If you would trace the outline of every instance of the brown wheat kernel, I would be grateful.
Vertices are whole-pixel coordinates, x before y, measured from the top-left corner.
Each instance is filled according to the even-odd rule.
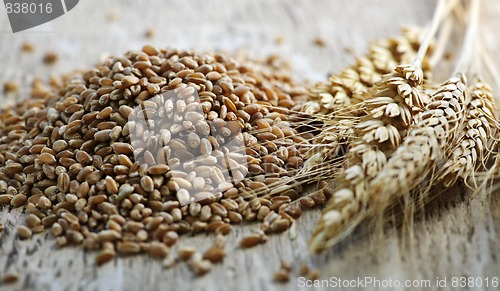
[[[115,251],[110,249],[104,249],[98,253],[95,258],[96,264],[99,266],[104,264],[107,262],[108,262],[113,259],[115,255]]]
[[[181,259],[185,261],[189,260],[193,255],[193,254],[197,252],[196,248],[192,247],[181,247],[178,251],[178,257]]]
[[[275,233],[280,233],[290,228],[291,222],[287,219],[276,219],[274,222],[270,223],[270,232]]]
[[[221,248],[219,249],[224,249],[226,242],[225,236],[221,234],[217,234],[214,240],[214,247]]]
[[[310,197],[306,196],[308,197],[304,197],[299,200],[300,204],[301,204],[302,208],[307,209],[309,209],[315,206],[315,204],[314,200]]]
[[[8,81],[3,84],[3,89],[5,93],[10,93],[17,92],[18,90],[18,86],[17,82],[13,81]]]
[[[302,276],[307,276],[309,273],[309,267],[307,263],[302,263],[304,264],[301,264],[299,271],[299,275]]]
[[[169,248],[163,243],[159,242],[152,242],[149,247],[149,253],[154,257],[162,259],[166,257],[167,256],[169,252]]]
[[[140,181],[140,184],[143,189],[148,192],[150,192],[154,190],[154,183],[150,176],[143,176]]]
[[[194,273],[198,276],[202,276],[206,274],[211,271],[212,264],[210,261],[206,260],[194,260],[190,265]]]
[[[51,227],[51,232],[54,237],[58,237],[62,235],[64,231],[62,227],[59,223],[55,222],[57,223],[53,223]]]
[[[86,250],[98,250],[99,248],[99,244],[96,238],[92,236],[93,237],[88,237],[84,239],[82,243],[82,247]]]
[[[262,242],[262,235],[260,234],[254,233],[243,238],[240,242],[240,247],[243,248],[250,248],[255,246]]]
[[[286,39],[284,35],[278,35],[277,37],[276,35],[275,42],[278,45],[282,45],[286,40]]]
[[[3,194],[1,195],[0,196],[0,205],[6,205],[10,204],[11,200],[13,199],[13,195],[9,194]]]
[[[28,227],[24,226],[19,226],[17,229],[17,231],[19,238],[23,239],[27,239],[31,238],[32,234],[32,232]]]
[[[284,259],[281,259],[280,261],[280,265],[281,269],[286,271],[287,272],[291,272],[292,270],[292,264],[288,261]]]
[[[52,154],[48,153],[41,153],[39,157],[40,161],[45,164],[54,164],[56,163],[56,159]]]
[[[37,207],[41,209],[45,210],[49,209],[52,205],[50,199],[44,196],[40,197],[36,204]]]
[[[320,37],[318,37],[314,39],[313,42],[316,46],[321,47],[325,47],[327,44],[326,40]]]
[[[19,207],[25,205],[27,201],[27,199],[26,195],[22,194],[18,194],[13,196],[11,202],[10,200],[10,204],[14,207]]]
[[[176,244],[178,240],[178,236],[177,232],[173,231],[169,231],[165,233],[163,237],[163,241],[166,245],[170,247]]]
[[[42,218],[42,224],[47,228],[51,227],[57,220],[57,216],[53,214],[51,215],[49,215]]]
[[[285,283],[289,281],[290,280],[290,276],[288,271],[284,270],[280,270],[280,271],[275,272],[273,278],[274,276],[274,280],[279,283]]]
[[[118,192],[118,184],[111,176],[107,176],[105,179],[105,185],[106,189],[109,194],[117,194]]]
[[[2,180],[0,180],[0,193],[5,193],[7,190],[8,186],[7,182],[6,182]],[[3,204],[1,199],[0,200],[0,205],[2,205]],[[7,205],[9,202],[11,201],[7,202]],[[1,194],[0,197],[1,198]]]
[[[115,241],[121,238],[121,233],[115,230],[109,229],[108,230],[104,230],[100,231],[97,235],[98,240],[101,241]]]
[[[318,280],[320,277],[320,273],[318,269],[312,269],[309,273],[308,277],[309,279],[315,281],[313,280]]]
[[[79,220],[76,216],[69,212],[63,212],[59,215],[64,219],[71,225],[79,225]]]
[[[213,263],[217,263],[222,262],[226,254],[225,253],[223,249],[216,247],[212,247],[205,251],[205,252],[203,255],[203,259],[207,260]]]
[[[34,47],[31,43],[27,42],[23,42],[21,46],[21,50],[24,52],[29,53],[29,52],[33,52],[35,48]]]
[[[83,234],[78,231],[76,231],[72,229],[71,229],[66,232],[66,237],[69,243],[78,245],[82,243],[84,239],[84,238]]]
[[[29,214],[26,218],[25,221],[27,226],[31,229],[33,229],[35,227],[40,225],[41,223],[41,219],[37,216],[33,214]]]
[[[18,110],[12,119],[2,120],[2,124],[13,128],[0,128],[2,136],[20,140],[21,136],[8,135],[9,129],[18,130],[21,122],[26,126],[26,136],[15,152],[0,155],[10,161],[1,167],[0,192],[9,195],[2,198],[9,203],[16,194],[31,196],[26,209],[43,222],[28,222],[37,231],[44,227],[50,228],[60,246],[72,243],[81,243],[87,249],[115,249],[120,253],[155,252],[162,256],[166,247],[174,245],[183,233],[207,231],[214,231],[220,236],[231,231],[230,223],[239,223],[245,219],[254,220],[256,215],[241,198],[243,191],[254,197],[270,190],[271,180],[275,182],[288,175],[286,161],[274,157],[279,146],[286,147],[291,156],[300,156],[300,151],[281,139],[297,133],[284,121],[289,117],[272,107],[277,106],[294,106],[293,97],[302,93],[291,87],[282,90],[280,80],[291,80],[270,68],[258,68],[251,64],[235,65],[235,61],[222,55],[212,55],[161,49],[146,45],[141,52],[131,52],[122,57],[111,57],[95,68],[54,85],[56,90],[44,92],[49,96],[39,101],[40,112]],[[175,120],[175,124],[166,124],[160,133],[150,136],[139,146],[130,139],[131,133],[142,132],[139,124],[127,119],[136,117],[135,107],[141,104],[148,110],[157,110],[163,121]],[[258,173],[271,177],[259,188],[241,190],[256,177],[247,174],[242,166],[248,158],[260,163],[263,157],[268,165]],[[225,144],[232,135],[241,130],[243,134],[236,136],[248,144],[248,154],[238,154]],[[241,183],[224,182],[226,173],[212,167],[227,153],[233,179],[242,179]],[[256,120],[265,119],[274,140],[265,135],[259,140],[256,136]],[[195,197],[199,202],[180,207],[178,196],[194,189],[198,192]],[[170,100],[157,108],[151,97],[164,98],[173,90],[183,97],[179,102]],[[146,163],[136,162],[135,156],[142,149]],[[192,160],[200,155],[200,162],[183,165],[182,160]],[[193,101],[190,94],[199,93],[200,102]],[[184,139],[184,128],[190,131],[189,138]],[[157,160],[169,157],[168,163],[163,164]],[[272,205],[262,199],[261,204],[268,208]],[[280,212],[284,202],[273,210]],[[259,234],[261,243],[266,237]]]
[[[226,223],[222,224],[216,228],[215,232],[218,234],[224,235],[224,236],[229,234],[231,232],[232,228],[230,224]]]
[[[153,28],[148,28],[145,33],[145,35],[147,38],[151,38],[150,39],[155,37],[157,33],[155,29]]]
[[[58,61],[59,57],[57,53],[53,52],[48,52],[44,54],[43,58],[43,62],[50,65],[54,64]]]
[[[5,284],[11,284],[15,283],[19,281],[19,276],[18,274],[10,273],[9,274],[5,274],[2,279],[2,282]]]
[[[141,248],[139,244],[134,242],[129,241],[125,241],[121,243],[118,243],[117,248],[117,250],[121,253],[125,255],[131,255],[139,253],[141,250]]]
[[[40,233],[44,231],[45,229],[46,228],[42,225],[38,225],[32,228],[31,229],[34,234]]]

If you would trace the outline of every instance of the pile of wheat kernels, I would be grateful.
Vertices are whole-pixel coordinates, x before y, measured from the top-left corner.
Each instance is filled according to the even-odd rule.
[[[300,146],[311,137],[299,135],[287,121],[287,112],[297,109],[305,98],[305,90],[294,84],[286,71],[280,71],[273,63],[276,59],[269,59],[268,64],[238,61],[221,54],[206,54],[145,46],[141,52],[130,52],[121,57],[110,57],[94,68],[54,82],[50,88],[38,83],[31,98],[0,112],[0,204],[27,208],[26,226],[19,227],[18,234],[22,239],[49,228],[59,245],[82,244],[85,249],[102,251],[97,258],[99,264],[111,259],[115,253],[132,254],[148,251],[154,256],[165,257],[169,247],[176,243],[179,234],[209,231],[226,234],[232,229],[229,224],[255,220],[262,221],[263,234],[242,240],[243,248],[265,240],[265,234],[285,231],[301,213],[301,208],[324,203],[324,196],[306,197],[298,204],[289,203],[299,198],[300,186],[288,187],[270,197],[271,185],[278,185],[303,165],[302,157],[308,148]],[[212,195],[203,196],[192,203],[181,205],[183,192],[213,184],[215,174],[206,166],[180,167],[174,180],[171,165],[180,164],[180,157],[200,152],[213,159],[226,150],[223,139],[231,137],[233,126],[243,139],[248,167],[247,175],[227,187],[212,189]],[[132,146],[130,134],[138,129],[128,117],[138,105],[157,110],[158,114],[175,114],[160,136],[143,135],[164,142],[156,154],[139,149],[146,162],[140,164],[134,160],[137,149]],[[182,97],[174,102],[165,102],[165,106],[150,101],[166,92],[174,92]],[[154,162],[159,152],[169,157],[167,165]],[[196,92],[200,100],[183,98]],[[223,131],[209,134],[213,129],[207,121]]]

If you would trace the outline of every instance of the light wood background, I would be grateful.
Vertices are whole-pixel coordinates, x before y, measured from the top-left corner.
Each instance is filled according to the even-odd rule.
[[[34,77],[46,78],[50,75],[93,66],[104,54],[120,54],[147,44],[204,50],[245,50],[257,57],[278,53],[292,60],[296,78],[316,81],[325,80],[327,74],[336,72],[355,61],[351,51],[358,55],[365,52],[368,40],[396,35],[403,24],[423,25],[431,18],[435,1],[344,0],[299,0],[181,1],[83,0],[69,13],[51,22],[24,32],[12,34],[4,8],[0,8],[0,84],[8,80],[16,80],[21,86],[20,94],[2,97],[5,103],[24,97]],[[432,287],[424,290],[436,290],[435,279],[446,277],[450,288],[452,276],[500,277],[500,234],[500,198],[483,193],[474,197],[468,195],[427,215],[424,220],[416,224],[414,236],[408,239],[412,249],[402,248],[401,236],[395,231],[388,233],[384,241],[373,245],[366,236],[354,236],[333,249],[319,256],[308,255],[307,242],[320,210],[306,212],[296,223],[297,238],[291,241],[287,233],[270,237],[268,243],[246,251],[237,248],[239,239],[259,225],[236,226],[228,237],[226,248],[228,255],[223,263],[214,267],[212,272],[201,278],[195,278],[184,263],[172,269],[164,269],[163,263],[146,256],[118,258],[98,269],[94,263],[94,253],[86,253],[79,248],[57,249],[53,238],[48,234],[37,235],[30,241],[17,241],[14,230],[24,219],[19,210],[0,210],[0,220],[7,227],[0,235],[0,274],[15,273],[20,274],[20,282],[9,285],[0,285],[1,290],[320,290],[328,288],[298,288],[298,267],[302,261],[320,269],[321,279],[328,279],[333,276],[345,279],[373,276],[380,280],[431,279]],[[500,49],[499,35],[495,32],[500,26],[500,1],[488,0],[483,11],[483,33],[486,45],[492,53],[494,65],[499,66],[500,60],[495,53]],[[273,283],[272,274],[279,269],[281,257],[296,264],[290,283],[284,285]],[[178,245],[195,246],[202,250],[212,246],[213,236],[199,235],[195,237],[183,237]],[[57,52],[61,58],[55,66],[47,66],[42,63],[43,54],[49,51]],[[25,40],[36,46],[33,54],[20,53],[20,46]],[[313,42],[318,36],[326,41],[326,47],[317,47]],[[147,39],[144,34],[150,27],[156,31],[155,38]],[[278,45],[275,41],[278,36],[284,37],[284,44]],[[348,290],[372,290],[372,288],[349,288]],[[115,14],[116,21],[109,21],[109,14]]]

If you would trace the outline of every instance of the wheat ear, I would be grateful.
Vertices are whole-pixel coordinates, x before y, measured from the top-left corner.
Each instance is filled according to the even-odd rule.
[[[442,167],[442,171],[437,179],[447,187],[455,183],[458,178],[466,180],[469,178],[473,179],[476,171],[483,165],[483,161],[487,160],[487,156],[493,151],[493,138],[496,131],[494,110],[493,105],[493,95],[490,86],[478,78],[469,89],[470,101],[467,105],[465,119],[462,128],[463,135],[458,140],[455,147],[452,150],[451,156]]]
[[[364,104],[367,115],[363,117],[357,128],[359,138],[353,144],[347,155],[347,167],[335,182],[341,190],[334,192],[310,240],[309,247],[314,252],[319,252],[341,240],[346,236],[364,219],[369,216],[373,209],[370,204],[371,199],[377,199],[370,189],[370,179],[380,176],[380,170],[386,166],[387,159],[399,146],[415,115],[425,108],[428,101],[418,88],[423,83],[422,61],[436,31],[446,5],[446,1],[439,1],[431,26],[418,51],[414,64],[397,66],[393,73],[382,77],[380,81],[375,84]]]
[[[382,197],[377,200],[382,204],[399,199],[403,194],[408,192],[424,179],[435,163],[446,154],[449,145],[459,138],[457,134],[462,128],[465,117],[466,104],[470,102],[467,98],[466,89],[465,73],[469,67],[474,53],[480,0],[474,0],[470,9],[470,23],[466,32],[462,54],[453,77],[443,83],[440,87],[431,97],[431,101],[424,112],[419,116],[419,121],[401,146],[390,159],[387,164],[377,177],[370,183],[373,193],[383,193]]]

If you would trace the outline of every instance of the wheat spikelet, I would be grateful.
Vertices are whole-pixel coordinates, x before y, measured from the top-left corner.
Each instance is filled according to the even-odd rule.
[[[358,106],[363,110],[364,115],[360,119],[352,115],[342,115],[342,110],[336,117],[333,112],[328,115],[333,120],[325,120],[322,130],[314,141],[315,145],[306,156],[313,162],[320,160],[319,165],[316,169],[314,180],[333,179],[339,172],[343,159],[337,162],[342,145],[349,143],[351,147],[348,152],[346,158],[347,163],[356,167],[347,170],[353,178],[352,173],[358,172],[357,167],[361,165],[363,173],[368,177],[374,176],[386,160],[385,156],[393,151],[401,143],[401,137],[405,132],[413,117],[425,105],[428,100],[425,94],[422,94],[415,88],[423,83],[423,73],[421,69],[413,65],[399,65],[392,74],[385,74],[366,94],[372,96]],[[312,173],[307,166],[298,174],[309,177]]]
[[[444,153],[449,143],[456,138],[455,133],[459,131],[463,122],[466,84],[465,77],[461,75],[450,79],[444,83],[440,87],[431,97],[431,101],[425,111],[421,114],[419,123],[411,131],[403,143],[391,157],[381,172],[370,182],[370,190],[376,197],[378,206],[383,205],[395,199],[408,192],[424,179],[427,173],[431,170],[432,166]]]
[[[462,112],[463,96],[465,86],[463,78],[452,78],[443,84],[433,96],[426,110],[421,113],[421,121],[410,132],[403,142],[392,155],[382,169],[376,172],[376,176],[370,181],[364,173],[363,169],[358,165],[348,168],[342,178],[351,181],[350,187],[344,187],[334,193],[311,239],[310,246],[312,250],[318,252],[336,243],[347,235],[366,217],[373,213],[378,212],[382,213],[390,204],[407,193],[424,178],[428,171],[432,168],[433,162],[439,157],[441,150],[445,148],[448,140],[453,139],[453,131],[459,126]],[[378,161],[384,161],[385,156],[377,154]]]
[[[315,128],[321,127],[321,131],[314,139],[312,149],[306,154],[306,166],[298,175],[305,176],[315,175],[314,180],[333,179],[338,173],[343,160],[338,157],[342,151],[342,147],[359,135],[354,129],[359,122],[359,116],[365,116],[368,111],[363,101],[374,96],[371,90],[380,91],[382,95],[386,92],[378,88],[374,90],[374,85],[385,73],[388,79],[393,68],[402,63],[414,59],[421,42],[422,34],[421,29],[415,27],[411,28],[404,28],[402,36],[377,41],[370,44],[368,56],[358,58],[355,65],[343,70],[339,76],[331,76],[327,84],[321,83],[311,90],[311,101],[305,103],[302,107],[302,112],[309,117],[310,124],[319,123]],[[397,79],[386,80],[392,87],[397,86]],[[425,74],[430,74],[430,66],[424,61]],[[402,67],[397,69],[399,75],[405,74],[405,69]],[[309,167],[307,163],[316,165],[316,167]],[[393,109],[392,115],[398,114]],[[380,87],[388,85],[384,83]],[[394,131],[394,127],[389,129]],[[313,168],[313,173],[309,170]]]
[[[393,74],[385,75],[380,81],[376,83],[372,89],[373,93],[371,98],[365,101],[363,107],[367,113],[355,128],[358,139],[352,143],[352,147],[348,153],[347,158],[354,167],[361,165],[365,178],[373,177],[384,164],[387,156],[399,146],[405,131],[411,123],[414,114],[428,102],[425,94],[421,94],[417,88],[423,82],[423,74],[421,70],[413,65],[400,65],[395,70]]]
[[[400,73],[405,78],[404,82],[396,78],[392,84],[390,77],[386,79],[386,83],[380,82],[371,89],[364,104],[367,113],[356,128],[366,131],[359,134],[361,138],[355,141],[347,156],[348,160],[355,163],[347,168],[336,181],[339,190],[334,193],[313,234],[309,246],[312,251],[318,252],[338,242],[346,236],[363,220],[371,216],[378,217],[401,198],[406,197],[427,175],[436,161],[444,152],[449,142],[455,139],[454,132],[460,128],[463,119],[465,80],[463,73],[470,57],[470,49],[464,49],[457,76],[442,84],[429,100],[425,99],[424,88],[420,86],[422,75],[417,73],[431,39],[436,31],[446,4],[445,0],[438,3],[430,29],[418,51],[413,66],[399,66]],[[469,28],[465,43],[470,43],[470,30]],[[390,85],[397,85],[396,95]]]
[[[443,164],[441,173],[436,180],[448,187],[456,182],[458,178],[464,179],[473,178],[475,173],[483,164],[493,149],[493,139],[496,129],[496,119],[493,106],[494,105],[493,96],[490,86],[478,78],[469,90],[471,99],[467,106],[465,119],[461,130],[462,136],[455,142],[455,146],[451,149],[451,157]]]
[[[363,95],[379,80],[382,75],[391,73],[396,66],[402,64],[411,62],[415,57],[420,44],[422,34],[422,30],[417,27],[407,27],[402,29],[403,35],[397,37],[375,41],[369,44],[369,53],[365,56],[357,58],[356,64],[350,67],[343,69],[339,75],[334,75],[330,77],[327,83],[318,83],[311,91],[311,100],[303,105],[302,112],[309,114],[327,114],[351,105],[359,103],[365,99]],[[423,68],[426,74],[430,73],[431,67],[424,60]]]
[[[320,221],[311,238],[310,247],[313,251],[319,251],[333,244],[342,238],[365,217],[365,210],[370,198],[367,187],[367,182],[378,174],[387,162],[387,157],[400,145],[403,133],[411,123],[414,114],[428,102],[417,88],[423,81],[423,74],[420,68],[413,65],[400,65],[390,74],[383,76],[381,80],[372,87],[372,98],[365,101],[363,107],[367,113],[355,128],[355,134],[357,138],[353,143],[347,154],[347,167],[336,181],[340,189],[334,193]]]

